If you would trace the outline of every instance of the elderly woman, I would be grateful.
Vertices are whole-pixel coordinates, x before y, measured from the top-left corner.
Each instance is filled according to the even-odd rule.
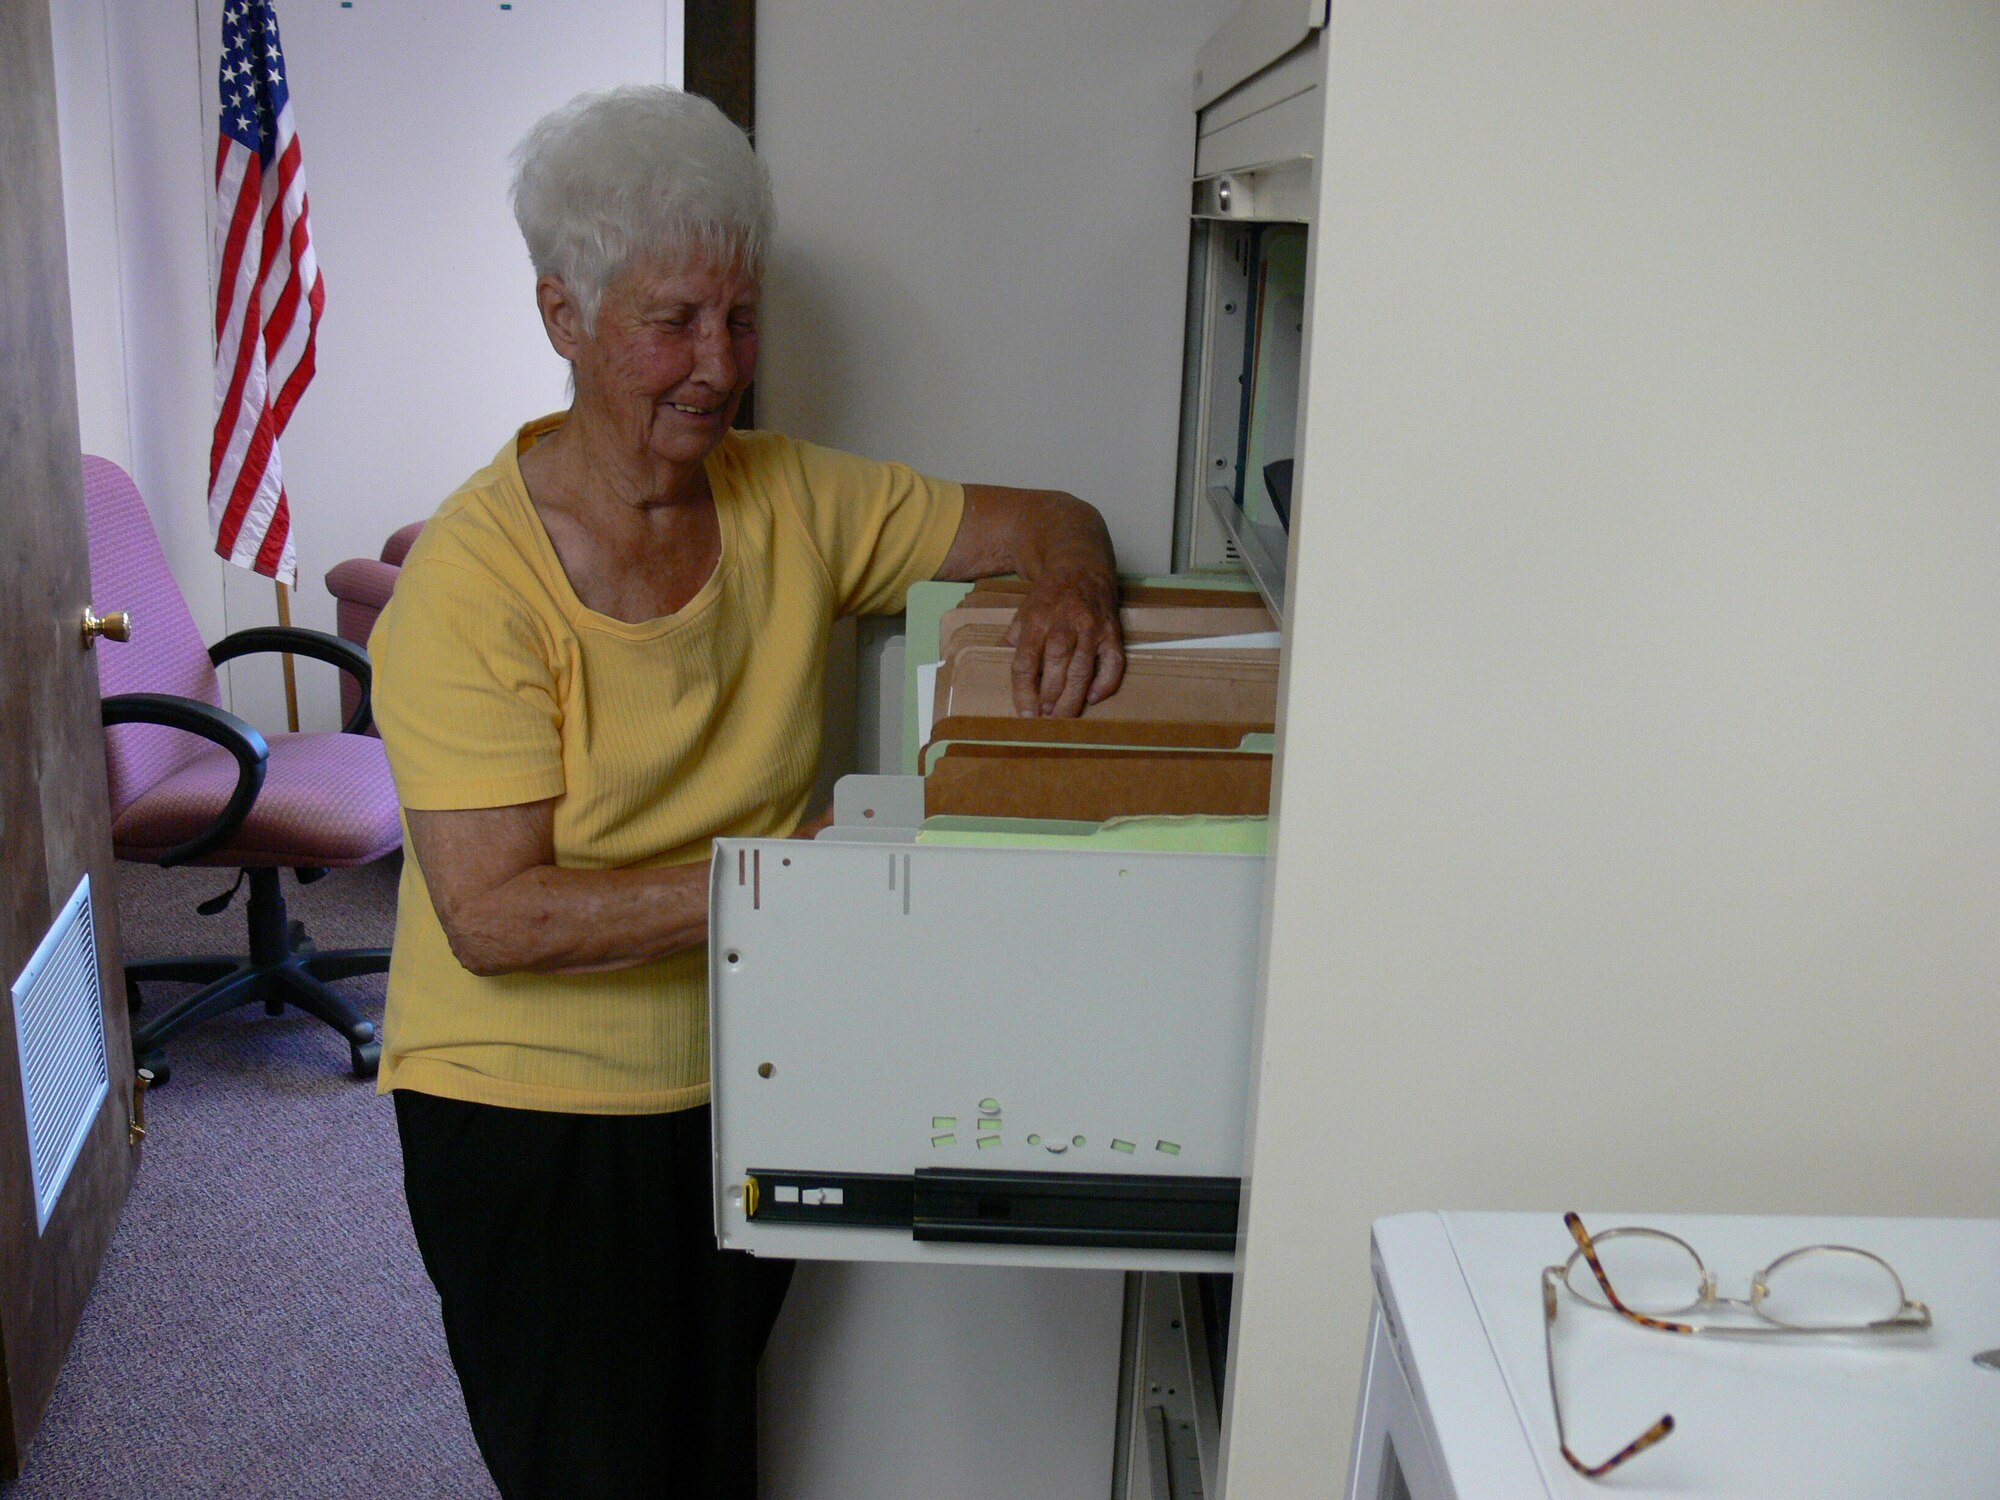
[[[790,1268],[717,1251],[712,1234],[705,975],[707,860],[715,836],[809,836],[807,800],[818,760],[824,650],[836,616],[900,610],[912,582],[1018,572],[1032,582],[1017,624],[1016,707],[1024,714],[1072,714],[1116,689],[1122,669],[1112,552],[1098,513],[1068,495],[952,483],[768,433],[731,430],[757,362],[760,276],[770,225],[768,180],[743,135],[703,99],[639,86],[580,98],[536,125],[517,153],[514,195],[546,335],[574,374],[571,407],[525,425],[440,507],[411,552],[374,637],[377,714],[406,813],[407,845],[379,1086],[395,1095],[409,1207],[481,1452],[507,1498],[754,1493],[754,1372]]]

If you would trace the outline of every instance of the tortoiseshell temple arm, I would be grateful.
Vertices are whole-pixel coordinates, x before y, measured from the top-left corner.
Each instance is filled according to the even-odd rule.
[[[1667,1437],[1674,1429],[1674,1420],[1671,1415],[1663,1415],[1652,1427],[1603,1463],[1593,1466],[1585,1464],[1564,1442],[1560,1448],[1564,1457],[1575,1471],[1587,1478],[1599,1478]]]
[[[1643,1326],[1669,1332],[1691,1335],[1697,1331],[1694,1326],[1685,1323],[1662,1320],[1634,1311],[1624,1303],[1612,1285],[1602,1265],[1591,1237],[1577,1214],[1572,1211],[1564,1213],[1564,1222],[1592,1271],[1611,1308],[1627,1318]],[[1647,1444],[1647,1439],[1640,1439],[1640,1447]],[[1671,1430],[1670,1420],[1667,1429]]]
[[[1561,1267],[1545,1268],[1542,1281],[1545,1343],[1550,1394],[1560,1451],[1573,1469],[1586,1478],[1599,1478],[1669,1436],[1676,1426],[1671,1414],[1664,1415],[1641,1435],[1601,1464],[1587,1465],[1569,1446],[1556,1377],[1553,1338],[1558,1306],[1557,1284],[1561,1273]]]

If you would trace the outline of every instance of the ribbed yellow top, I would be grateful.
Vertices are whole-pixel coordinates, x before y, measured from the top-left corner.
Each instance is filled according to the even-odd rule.
[[[634,625],[586,609],[572,589],[520,477],[519,454],[562,422],[561,414],[528,425],[441,506],[410,552],[372,638],[375,713],[405,808],[457,810],[553,799],[556,864],[580,869],[633,868],[707,860],[713,837],[783,836],[801,821],[818,762],[826,637],[838,615],[901,610],[909,584],[934,575],[955,538],[964,500],[960,486],[768,433],[731,433],[706,462],[723,538],[717,571],[678,613]],[[699,1106],[709,1093],[705,947],[634,969],[575,976],[474,976],[451,953],[413,850],[406,845],[378,1085],[506,1106],[588,1113],[652,1113]]]

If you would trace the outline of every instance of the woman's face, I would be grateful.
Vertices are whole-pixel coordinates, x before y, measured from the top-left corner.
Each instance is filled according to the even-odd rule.
[[[754,374],[757,357],[759,282],[734,261],[716,266],[699,250],[674,260],[637,262],[612,280],[600,302],[595,333],[581,340],[574,359],[578,403],[588,403],[609,425],[621,449],[679,467],[699,464],[727,432]]]

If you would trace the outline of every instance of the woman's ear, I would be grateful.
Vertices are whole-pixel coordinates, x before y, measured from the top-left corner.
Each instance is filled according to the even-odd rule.
[[[573,365],[587,336],[581,310],[561,279],[552,275],[544,275],[536,281],[536,298],[546,334],[557,353]]]

